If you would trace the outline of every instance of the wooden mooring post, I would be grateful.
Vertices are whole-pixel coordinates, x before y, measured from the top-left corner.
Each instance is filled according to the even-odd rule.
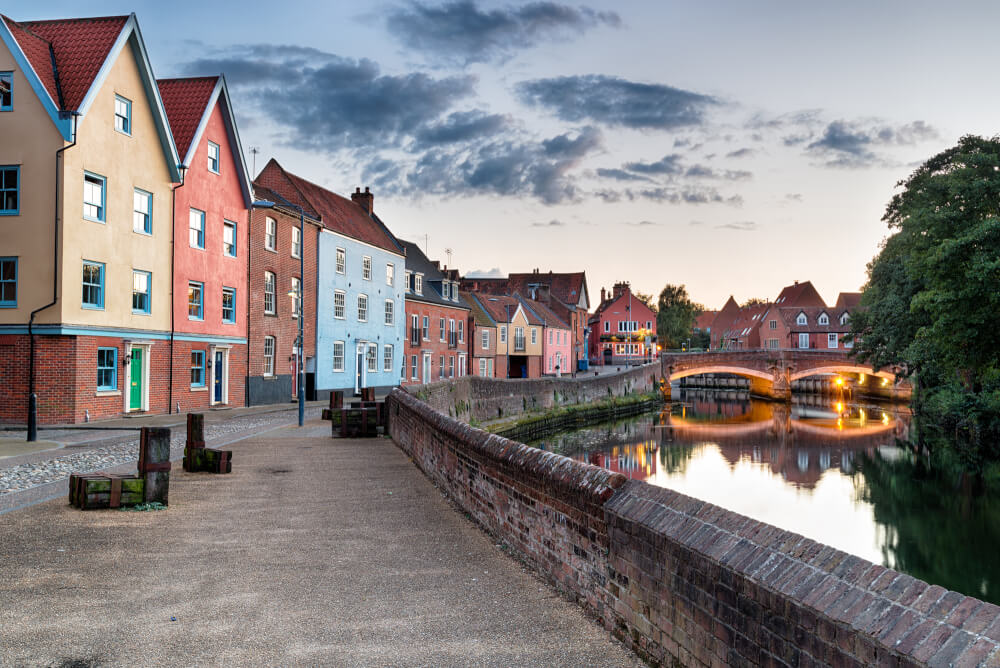
[[[156,502],[168,505],[169,472],[171,468],[170,455],[170,430],[166,428],[159,428],[143,427],[141,430],[138,469],[139,474],[144,477],[144,499],[145,503]]]

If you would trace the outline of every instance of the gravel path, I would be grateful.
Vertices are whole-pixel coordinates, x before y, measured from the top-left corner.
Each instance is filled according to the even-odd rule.
[[[0,468],[0,496],[21,491],[65,479],[72,473],[84,473],[106,469],[136,461],[138,457],[138,430],[116,438],[107,436],[108,432],[102,432],[100,437],[93,440],[94,446],[80,452],[81,444],[74,447],[75,452],[60,454],[49,459]],[[281,412],[237,417],[230,420],[205,424],[205,436],[207,445],[236,436],[265,430],[292,422],[296,419],[295,409]],[[182,457],[185,438],[184,429],[176,429],[171,439],[171,459]],[[306,419],[318,417],[321,409],[311,408],[306,411]]]

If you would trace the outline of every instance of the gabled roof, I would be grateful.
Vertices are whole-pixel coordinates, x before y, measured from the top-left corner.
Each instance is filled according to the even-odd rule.
[[[850,323],[841,325],[839,321],[842,313],[838,311],[834,316],[826,307],[785,307],[777,309],[779,316],[787,328],[792,332],[830,332],[843,333],[850,330]],[[825,312],[829,318],[829,322],[826,326],[818,324],[818,317]],[[806,314],[807,320],[807,325],[797,325],[797,319],[800,314]]]
[[[460,291],[460,297],[468,304],[476,326],[482,327],[493,328],[497,327],[497,323],[493,320],[481,304],[477,295],[473,293],[465,291]]]
[[[860,302],[862,294],[861,292],[840,292],[835,305],[835,309],[838,313],[844,310],[853,310],[857,308]]]
[[[99,17],[17,22],[0,14],[0,39],[6,44],[54,123],[67,142],[73,139],[73,112],[80,116],[82,122],[118,56],[130,43],[151,106],[155,123],[173,181],[179,181],[177,152],[135,14],[127,16]]]
[[[519,293],[527,297],[532,294],[532,286],[539,285],[548,286],[550,295],[570,309],[576,309],[582,297],[589,309],[589,295],[587,289],[585,272],[560,273],[535,271],[528,273],[514,273],[505,278],[465,278],[462,286],[477,292],[499,295],[511,295]]]
[[[704,311],[695,318],[694,328],[695,328],[701,331],[706,331],[711,329],[713,321],[714,321],[718,313],[717,311]]]
[[[226,126],[231,152],[240,172],[240,181],[247,207],[251,204],[253,196],[247,167],[242,149],[225,78],[221,76],[160,79],[157,82],[177,149],[185,167],[191,166],[202,136],[215,107],[219,105]]]
[[[510,296],[504,295],[478,294],[479,303],[492,320],[499,324],[505,324],[511,322],[516,316],[518,309],[522,311],[530,324],[544,325],[536,315],[525,308],[519,295]]]
[[[535,313],[545,326],[551,328],[569,330],[571,327],[558,316],[547,306],[543,303],[531,300],[524,300],[525,304]]]
[[[407,291],[405,295],[406,300],[412,300],[468,310],[469,306],[460,293],[458,302],[444,298],[441,292],[444,276],[437,266],[426,257],[417,244],[402,240],[398,240],[405,253],[405,262],[406,270],[424,274],[421,296]]]
[[[774,304],[779,307],[794,306],[825,306],[825,303],[810,281],[796,282],[794,284],[784,287],[775,300]]]
[[[767,312],[775,305],[768,303],[747,306],[741,309],[737,317],[728,326],[725,333],[729,338],[747,336],[759,327],[764,320]]]
[[[604,311],[620,301],[628,299],[631,293],[631,299],[632,309],[638,310],[647,309],[655,320],[656,311],[639,299],[629,289],[616,296],[612,296],[608,297],[598,306],[594,312],[588,319],[588,324],[599,320]],[[636,319],[641,322],[641,317]]]
[[[322,222],[324,228],[398,255],[403,255],[402,247],[382,224],[355,202],[284,170],[273,157],[254,180],[254,185],[269,189],[286,200],[303,208],[306,214]]]

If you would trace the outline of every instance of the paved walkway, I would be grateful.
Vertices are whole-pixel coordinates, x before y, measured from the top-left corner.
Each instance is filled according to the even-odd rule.
[[[161,512],[77,511],[60,498],[0,516],[0,666],[71,665],[594,666],[639,666],[643,665],[573,606],[533,577],[465,517],[452,508],[407,457],[388,440],[334,440],[326,423],[311,420],[302,430],[288,426],[235,443],[232,475],[171,473],[170,509]]]

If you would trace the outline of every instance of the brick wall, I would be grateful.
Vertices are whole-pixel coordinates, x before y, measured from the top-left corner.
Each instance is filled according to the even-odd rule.
[[[562,405],[588,403],[596,400],[655,391],[659,378],[659,368],[656,364],[633,369],[624,373],[593,376],[582,374],[575,377],[519,379],[485,378],[473,375],[451,381],[442,381],[422,386],[410,386],[406,389],[440,412],[466,420],[486,421],[533,411],[539,411]],[[496,356],[496,368],[498,375],[505,370],[505,356]]]
[[[652,665],[734,666],[853,666],[996,665],[1000,659],[1000,608],[941,588],[702,501],[478,430],[439,412],[399,388],[388,399],[389,430],[395,442],[443,490],[484,528],[511,546],[544,577]]]
[[[213,393],[211,373],[206,367],[206,384],[204,389],[191,388],[191,350],[205,351],[207,359],[211,358],[213,349],[211,343],[174,340],[173,396],[172,411],[177,412],[177,405],[180,405],[180,413],[203,411],[212,406]],[[243,344],[234,344],[228,349],[229,357],[228,403],[222,405],[241,407],[245,404],[245,384],[247,369],[247,346]]]

